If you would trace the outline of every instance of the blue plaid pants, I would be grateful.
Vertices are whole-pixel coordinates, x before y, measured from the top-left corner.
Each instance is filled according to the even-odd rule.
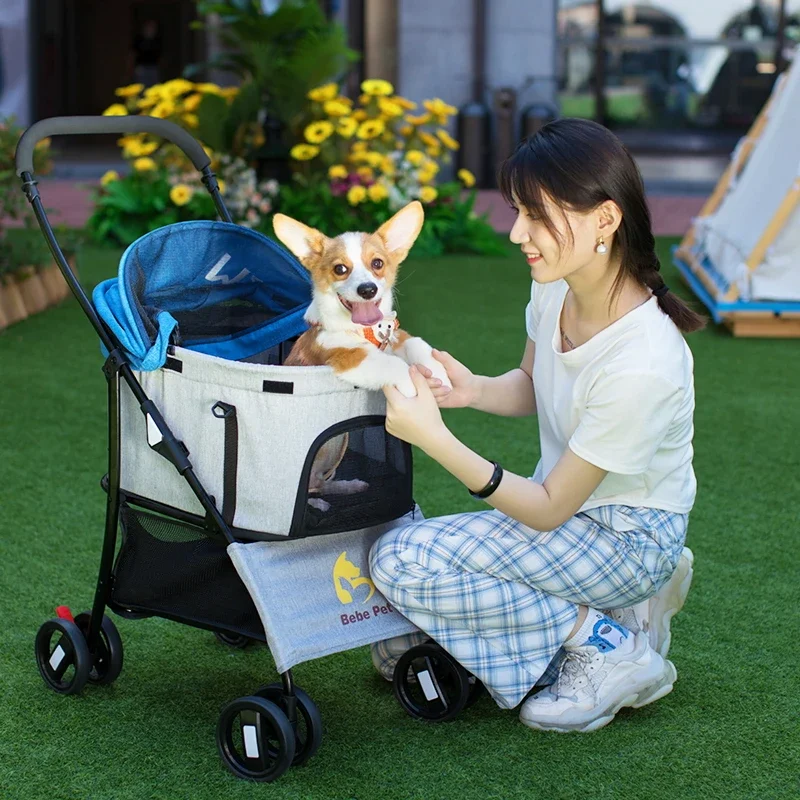
[[[517,706],[535,685],[545,685],[554,681],[564,644],[576,622],[579,604],[605,610],[629,607],[651,597],[669,579],[678,562],[685,542],[688,515],[641,507],[610,505],[579,513],[558,528],[545,532],[536,531],[494,509],[428,519],[389,531],[376,541],[370,552],[371,577],[380,592],[422,632],[372,644],[373,661],[385,678],[390,677],[397,659],[410,647],[432,638],[482,682],[501,709]]]

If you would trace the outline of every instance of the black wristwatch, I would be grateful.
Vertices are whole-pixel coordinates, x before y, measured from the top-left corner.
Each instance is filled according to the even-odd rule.
[[[488,483],[480,491],[474,492],[470,491],[470,495],[477,499],[484,499],[493,493],[499,485],[503,476],[503,468],[496,462],[491,462],[494,467],[493,473]]]

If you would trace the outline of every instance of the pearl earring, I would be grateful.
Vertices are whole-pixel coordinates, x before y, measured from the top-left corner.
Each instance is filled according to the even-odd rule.
[[[598,254],[603,254],[607,253],[608,249],[604,242],[603,237],[600,237],[599,241],[595,249]]]

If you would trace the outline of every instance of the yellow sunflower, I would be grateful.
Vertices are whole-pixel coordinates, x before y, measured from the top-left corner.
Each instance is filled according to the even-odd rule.
[[[293,159],[301,161],[305,161],[310,160],[317,156],[319,152],[319,148],[317,146],[309,144],[297,144],[290,150],[290,154]]]
[[[358,127],[358,122],[351,116],[349,117],[343,117],[338,120],[337,129],[337,133],[344,138],[351,138],[355,133]]]
[[[438,98],[431,100],[427,100],[423,102],[424,107],[432,114],[438,124],[442,125],[446,123],[448,117],[457,113],[457,109]]]
[[[367,188],[367,193],[370,200],[374,202],[379,202],[388,197],[388,190],[382,183],[376,183]]]
[[[140,172],[155,170],[157,168],[154,159],[147,157],[141,157],[133,160],[133,165],[134,169]]]
[[[327,121],[321,121],[310,124],[304,129],[304,135],[307,141],[314,144],[318,144],[324,141],[332,135],[335,129],[333,124]]]
[[[403,109],[408,110],[413,110],[417,108],[417,103],[400,96],[393,96],[390,100],[403,108]]]
[[[317,102],[324,102],[336,98],[338,91],[338,85],[335,83],[329,83],[310,90],[307,94],[308,99]]]
[[[357,169],[357,173],[361,178],[366,180],[370,180],[374,177],[374,173],[372,167],[365,166]]]
[[[104,116],[123,116],[128,115],[128,110],[124,105],[116,103],[118,104],[113,104],[102,112]]]
[[[197,109],[201,102],[203,98],[202,93],[196,93],[189,95],[184,101],[184,110],[188,112],[193,112]]]
[[[362,82],[361,89],[365,94],[372,96],[387,96],[393,94],[394,88],[390,82],[380,79],[370,79]]]
[[[471,173],[468,169],[463,168],[457,171],[457,176],[462,182],[466,188],[470,188],[474,186],[476,182],[476,179],[473,173]]]
[[[184,184],[177,184],[170,191],[170,198],[173,203],[178,206],[185,206],[191,199],[194,191],[188,186]]]
[[[115,90],[115,94],[119,97],[127,98],[136,96],[144,89],[144,85],[140,83],[137,83],[118,88]]]
[[[443,144],[447,147],[452,150],[458,150],[460,146],[458,141],[452,138],[446,130],[443,129],[439,129],[435,132]]]
[[[195,84],[183,78],[177,78],[168,81],[161,85],[164,93],[174,97],[187,92],[195,88]]]
[[[207,82],[193,85],[194,90],[206,94],[213,94],[223,96],[223,90],[217,84]]]
[[[155,106],[150,113],[150,116],[161,118],[166,118],[175,113],[175,103],[169,100],[163,100]]]
[[[337,164],[330,167],[328,171],[328,175],[330,179],[342,179],[347,177],[348,173],[347,167],[341,164]]]
[[[424,153],[415,149],[411,149],[406,154],[406,160],[414,166],[420,166],[425,159]]]
[[[389,118],[399,117],[403,116],[404,110],[402,106],[395,102],[385,97],[380,97],[378,100],[378,105],[381,112]]]
[[[323,106],[325,113],[332,117],[341,117],[348,116],[351,110],[350,106],[338,99],[334,99],[325,102]]]
[[[405,115],[405,121],[414,126],[417,126],[425,124],[429,122],[432,116],[428,113],[425,113],[420,115]]]
[[[113,170],[109,170],[104,173],[100,180],[101,185],[104,187],[110,183],[119,180],[119,174]]]
[[[419,199],[424,203],[429,203],[436,199],[438,195],[437,190],[433,187],[429,186],[425,186],[420,190]]]
[[[371,139],[381,135],[385,129],[385,124],[382,120],[376,119],[362,122],[357,131],[357,137],[360,139]]]
[[[186,113],[182,115],[182,120],[188,127],[193,128],[197,128],[199,125],[199,119],[197,115],[192,113]]]
[[[350,188],[347,193],[347,200],[352,205],[356,205],[364,201],[367,196],[367,191],[364,186],[356,185]]]

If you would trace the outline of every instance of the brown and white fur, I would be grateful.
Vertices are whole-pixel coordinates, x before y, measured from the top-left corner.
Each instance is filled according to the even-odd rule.
[[[415,200],[398,212],[374,233],[348,233],[332,238],[282,214],[275,214],[273,222],[276,235],[312,274],[313,298],[304,318],[312,327],[299,338],[285,362],[286,365],[330,365],[337,376],[355,386],[375,390],[394,385],[406,397],[416,396],[416,390],[408,372],[410,364],[423,364],[446,386],[450,386],[445,369],[432,355],[432,347],[422,339],[399,329],[382,350],[365,338],[364,330],[393,315],[393,291],[399,266],[406,257],[421,229],[424,219],[422,205]]]
[[[393,291],[399,266],[408,254],[422,227],[424,214],[421,203],[414,201],[399,211],[373,234],[354,232],[332,238],[283,214],[274,214],[273,223],[276,235],[312,275],[313,297],[304,319],[312,326],[298,340],[284,363],[288,366],[330,366],[338,377],[354,386],[374,390],[393,385],[405,396],[412,397],[417,393],[408,371],[411,364],[418,363],[427,367],[446,387],[450,384],[443,366],[432,355],[432,348],[427,342],[400,329],[386,337],[387,328],[394,328]],[[347,448],[347,433],[328,443],[318,454],[312,467],[309,493],[354,493],[368,488],[364,481],[333,481],[333,475]],[[319,498],[308,502],[326,511],[329,505]],[[383,344],[379,347],[369,340],[369,328]]]

